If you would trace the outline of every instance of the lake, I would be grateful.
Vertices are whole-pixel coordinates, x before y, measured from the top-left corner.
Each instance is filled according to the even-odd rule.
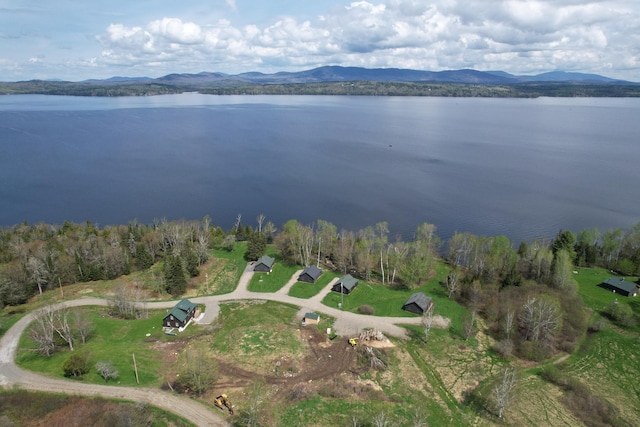
[[[292,217],[308,224],[320,218],[352,231],[387,220],[391,231],[408,238],[423,221],[435,224],[442,239],[450,237],[454,231],[467,231],[485,236],[505,235],[517,242],[556,234],[559,229],[570,229],[628,227],[640,221],[640,99],[584,98],[550,98],[526,99],[306,96],[217,96],[189,93],[154,97],[86,98],[31,95],[0,96],[0,226],[10,226],[24,221],[56,223],[92,221],[100,226],[137,221],[149,224],[154,218],[197,219],[209,214],[215,224],[229,230],[240,212],[244,224],[256,226],[256,217],[262,213],[279,227]]]

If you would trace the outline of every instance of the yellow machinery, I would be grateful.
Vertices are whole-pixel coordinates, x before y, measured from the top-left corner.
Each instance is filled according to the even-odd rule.
[[[356,347],[358,344],[358,338],[357,338],[354,337],[349,339],[349,343],[352,347]]]
[[[228,398],[226,394],[222,394],[215,398],[214,403],[216,406],[223,410],[226,408],[232,416],[234,414],[233,407],[233,406],[231,402]]]

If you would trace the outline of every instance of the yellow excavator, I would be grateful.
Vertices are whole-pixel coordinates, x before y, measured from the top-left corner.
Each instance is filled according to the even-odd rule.
[[[226,408],[232,416],[234,414],[233,407],[232,403],[231,402],[228,398],[226,394],[221,394],[215,398],[214,403],[216,406],[223,410]]]
[[[349,339],[349,343],[352,347],[356,347],[358,345],[358,341],[359,339],[355,337]]]

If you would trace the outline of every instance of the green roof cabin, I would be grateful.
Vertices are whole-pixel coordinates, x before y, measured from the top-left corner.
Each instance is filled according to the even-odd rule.
[[[177,328],[181,331],[185,328],[193,318],[198,316],[200,311],[198,305],[193,303],[187,299],[183,299],[171,309],[171,311],[163,318],[163,327],[168,328]]]
[[[432,308],[433,304],[432,299],[421,292],[413,294],[402,307],[403,310],[422,315],[427,312]]]
[[[639,289],[637,284],[623,279],[618,277],[611,277],[602,282],[601,286],[612,291],[613,292],[625,296],[637,296]]]
[[[300,281],[311,283],[315,283],[315,282],[320,276],[322,274],[322,270],[318,267],[314,265],[306,267],[300,275],[298,279]]]
[[[256,263],[254,267],[254,271],[259,272],[265,272],[270,273],[272,270],[273,266],[275,262],[275,259],[266,255],[264,255],[256,261]]]
[[[332,287],[332,291],[339,292],[344,294],[348,294],[358,285],[358,280],[351,276],[352,275],[347,274],[347,275],[341,277]]]

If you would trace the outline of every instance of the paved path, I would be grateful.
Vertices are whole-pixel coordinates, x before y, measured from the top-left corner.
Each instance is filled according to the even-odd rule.
[[[198,426],[229,426],[228,422],[209,408],[192,399],[157,389],[113,386],[82,383],[55,379],[17,368],[14,361],[20,337],[35,317],[35,313],[29,313],[13,325],[0,340],[0,387],[10,387],[16,385],[24,389],[112,398],[147,403],[183,416]],[[340,310],[322,305],[321,301],[334,283],[333,281],[314,297],[307,299],[295,298],[287,294],[290,288],[297,280],[300,271],[296,272],[283,288],[274,293],[252,292],[248,290],[248,285],[253,275],[252,265],[248,264],[240,278],[237,289],[230,294],[191,298],[192,301],[206,306],[204,315],[197,323],[202,324],[210,324],[218,317],[220,301],[243,300],[269,300],[291,304],[301,307],[299,314],[301,320],[305,312],[311,311],[327,314],[337,319],[334,325],[336,334],[348,336],[355,335],[365,328],[375,328],[388,335],[399,337],[406,337],[406,330],[397,324],[405,324],[420,325],[422,317],[389,317],[367,316]],[[84,306],[107,306],[107,300],[96,298],[83,298],[56,304],[56,308]],[[178,301],[145,302],[146,307],[153,309],[172,308]],[[448,320],[436,315],[434,327],[448,327]]]

